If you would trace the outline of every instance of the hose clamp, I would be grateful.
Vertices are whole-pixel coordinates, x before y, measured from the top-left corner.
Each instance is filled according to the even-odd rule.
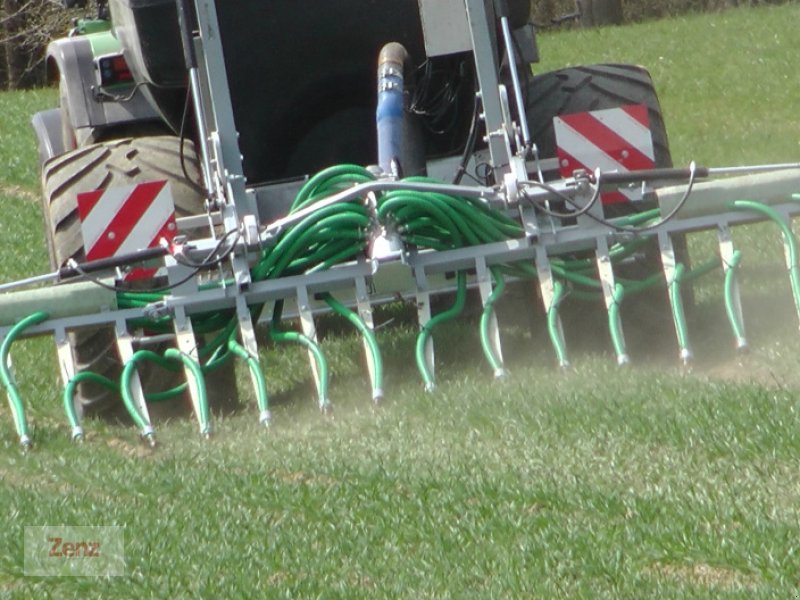
[[[381,78],[392,77],[403,78],[403,71],[392,63],[388,62],[382,64],[379,69],[378,73],[378,77]]]
[[[378,92],[381,93],[385,92],[402,91],[403,87],[402,83],[392,80],[382,79],[378,87]]]

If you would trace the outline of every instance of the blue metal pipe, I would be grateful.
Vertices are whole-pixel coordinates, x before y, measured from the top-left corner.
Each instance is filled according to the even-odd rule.
[[[379,56],[378,75],[378,102],[376,114],[378,145],[378,164],[384,172],[398,177],[402,175],[402,163],[405,140],[404,87],[403,69],[409,54],[400,43],[392,42],[383,47]]]

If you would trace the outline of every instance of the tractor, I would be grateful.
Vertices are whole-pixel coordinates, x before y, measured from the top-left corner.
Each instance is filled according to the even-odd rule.
[[[610,336],[619,365],[629,361],[619,313],[625,295],[655,289],[670,309],[683,362],[692,358],[685,320],[686,282],[708,268],[689,268],[685,237],[694,230],[717,229],[730,318],[738,347],[746,346],[735,276],[737,261],[729,226],[763,218],[786,224],[795,209],[790,197],[798,181],[796,164],[743,169],[673,168],[665,125],[653,81],[645,68],[626,64],[589,65],[536,74],[538,51],[528,0],[341,0],[336,3],[289,1],[111,0],[99,3],[97,18],[78,20],[69,36],[53,41],[47,49],[48,72],[59,90],[59,106],[33,117],[41,164],[44,216],[52,273],[0,286],[0,336],[5,354],[18,336],[53,333],[65,387],[64,405],[75,440],[84,438],[80,415],[122,402],[147,441],[155,440],[147,402],[188,393],[203,435],[212,431],[207,395],[230,393],[230,362],[245,361],[258,399],[260,422],[269,425],[268,384],[258,364],[257,323],[265,323],[273,343],[301,343],[308,351],[321,410],[330,410],[327,364],[316,335],[315,315],[329,311],[345,317],[363,337],[374,402],[383,398],[382,365],[371,307],[405,297],[415,303],[419,324],[415,358],[426,389],[435,388],[433,331],[460,313],[470,288],[481,298],[481,345],[495,377],[506,376],[495,307],[508,282],[534,280],[559,366],[570,365],[558,309],[566,296],[595,298],[607,311]],[[30,444],[23,404],[1,357],[0,364],[22,445]],[[176,385],[165,393],[151,390],[166,368]],[[756,206],[734,203],[740,190],[764,200]],[[296,318],[302,331],[283,327]],[[439,311],[437,298],[453,304]]]

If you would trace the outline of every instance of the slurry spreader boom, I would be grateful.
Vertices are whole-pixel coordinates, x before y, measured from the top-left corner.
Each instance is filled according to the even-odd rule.
[[[764,219],[774,222],[783,237],[794,299],[800,315],[800,281],[791,219],[799,208],[800,164],[729,168],[673,167],[657,98],[647,71],[628,65],[596,65],[531,75],[537,52],[526,0],[435,0],[218,2],[177,0],[110,0],[93,20],[80,21],[70,36],[50,44],[47,62],[60,87],[60,107],[36,115],[52,273],[0,285],[0,372],[22,446],[32,445],[23,403],[11,372],[9,352],[19,337],[53,334],[64,385],[64,405],[74,440],[83,439],[82,413],[120,398],[146,441],[155,442],[147,404],[188,393],[203,436],[212,433],[208,395],[231,361],[245,361],[256,393],[260,423],[269,424],[268,384],[259,366],[256,322],[266,323],[271,342],[301,344],[308,352],[321,410],[329,410],[327,362],[316,337],[314,315],[324,310],[342,315],[363,337],[374,402],[383,398],[383,366],[372,320],[372,306],[405,297],[416,302],[419,324],[415,359],[426,389],[434,388],[433,335],[439,325],[460,315],[468,288],[477,288],[483,303],[479,338],[495,378],[505,374],[495,307],[508,282],[536,279],[558,365],[569,365],[558,309],[566,297],[604,302],[618,364],[629,362],[620,316],[624,298],[645,288],[665,288],[683,362],[692,359],[680,286],[719,266],[724,272],[725,305],[737,348],[747,346],[735,273],[741,257],[731,237],[732,226]],[[688,269],[685,236],[703,230],[717,231],[720,257]],[[175,373],[175,388],[155,392],[149,389],[152,372]],[[443,294],[454,299],[452,308],[432,314],[431,297]],[[301,332],[286,324],[299,318]]]

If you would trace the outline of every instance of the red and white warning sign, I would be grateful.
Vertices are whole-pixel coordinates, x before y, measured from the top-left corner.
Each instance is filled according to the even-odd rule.
[[[170,242],[177,232],[174,205],[168,181],[153,181],[134,185],[114,187],[78,194],[78,208],[84,244],[86,259],[93,260],[121,255],[156,246],[163,238]],[[130,280],[153,277],[157,269],[140,268],[132,271],[125,279]]]
[[[655,157],[647,107],[641,104],[554,117],[554,125],[560,172],[563,177],[571,177],[576,170],[584,169],[591,172],[595,170],[623,172],[655,168]],[[603,193],[602,198],[603,204],[613,204],[641,199],[640,190],[622,189]]]

